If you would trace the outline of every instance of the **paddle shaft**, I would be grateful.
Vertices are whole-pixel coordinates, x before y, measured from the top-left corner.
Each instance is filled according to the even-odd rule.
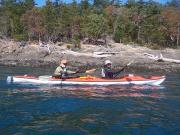
[[[131,61],[127,64],[120,70],[118,72],[114,77],[116,77],[126,68],[134,62],[132,61]]]
[[[79,71],[71,74],[85,73],[92,73],[97,69],[89,69],[91,70]]]

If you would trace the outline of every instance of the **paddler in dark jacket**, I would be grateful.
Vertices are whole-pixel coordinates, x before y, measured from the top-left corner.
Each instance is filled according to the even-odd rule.
[[[66,66],[68,62],[66,61],[68,60],[64,59],[60,61],[60,65],[58,66],[54,72],[54,73],[53,77],[58,78],[68,78],[68,75],[74,74],[79,72],[77,71],[72,71],[68,69],[67,68]]]
[[[126,66],[124,67],[120,70],[116,71],[113,69],[112,68],[112,62],[110,60],[106,60],[104,65],[101,71],[101,76],[104,78],[111,78],[111,79],[116,77],[116,76],[120,74],[121,70],[122,72]]]

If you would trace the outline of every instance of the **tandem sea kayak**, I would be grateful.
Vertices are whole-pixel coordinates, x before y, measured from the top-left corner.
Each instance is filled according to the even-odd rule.
[[[144,77],[131,74],[118,78],[114,79],[109,79],[101,78],[90,76],[81,77],[66,79],[58,79],[54,78],[51,76],[40,76],[38,77],[25,75],[23,76],[8,76],[7,78],[7,82],[10,83],[14,83],[19,84],[23,83],[30,84],[40,84],[59,85],[63,85],[61,86],[68,85],[86,85],[91,86],[98,85],[102,86],[115,85],[127,85],[131,84],[140,85],[159,85],[164,82],[165,78],[166,80],[165,76],[153,76],[146,78]]]

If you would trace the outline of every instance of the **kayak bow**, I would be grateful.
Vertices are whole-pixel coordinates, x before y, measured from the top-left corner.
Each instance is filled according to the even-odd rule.
[[[167,78],[164,76],[152,76],[148,78],[147,78],[140,76],[129,74],[129,75],[121,77],[122,78],[110,79],[101,78],[90,76],[81,77],[75,78],[65,79],[65,80],[53,78],[52,76],[39,76],[39,77],[23,75],[25,76],[8,76],[7,78],[7,82],[10,83],[16,83],[21,84],[19,83],[36,84],[40,84],[61,85],[91,85],[89,86],[96,85],[106,86],[111,85],[127,85],[131,84],[140,85],[159,85]]]

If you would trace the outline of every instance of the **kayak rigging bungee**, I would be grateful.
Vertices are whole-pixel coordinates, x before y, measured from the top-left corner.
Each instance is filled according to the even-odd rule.
[[[10,83],[15,83],[22,84],[20,83],[35,84],[41,84],[60,85],[62,86],[67,85],[100,85],[104,86],[113,85],[127,85],[131,84],[140,85],[159,85],[164,82],[164,80],[167,78],[164,76],[152,76],[148,78],[131,74],[124,76],[119,78],[111,79],[100,78],[91,76],[78,77],[72,78],[62,79],[58,79],[51,76],[40,76],[38,77],[25,75],[23,76],[8,76],[7,78],[7,82]]]

